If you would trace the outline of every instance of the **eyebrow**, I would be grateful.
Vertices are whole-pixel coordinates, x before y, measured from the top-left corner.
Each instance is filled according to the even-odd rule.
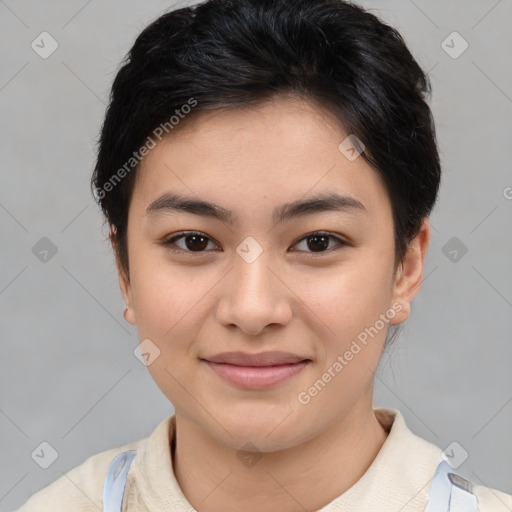
[[[344,213],[368,212],[362,203],[352,196],[331,193],[327,194],[321,194],[281,205],[275,208],[272,215],[272,222],[276,224],[289,220],[317,213],[333,211]],[[215,219],[227,224],[233,224],[237,222],[237,218],[231,211],[213,203],[182,196],[171,193],[166,193],[151,203],[146,210],[147,215],[172,212],[184,212]]]

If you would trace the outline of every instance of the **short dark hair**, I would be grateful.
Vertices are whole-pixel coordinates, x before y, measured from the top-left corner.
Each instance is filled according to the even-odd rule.
[[[99,139],[97,160],[91,182],[94,194],[109,224],[115,226],[114,238],[116,254],[123,269],[129,271],[126,236],[128,212],[135,174],[139,161],[137,151],[152,140],[151,134],[171,133],[207,111],[240,108],[258,104],[277,95],[288,95],[314,101],[334,114],[350,134],[355,135],[364,145],[363,157],[380,173],[386,185],[393,212],[395,244],[395,270],[404,257],[409,243],[419,232],[423,218],[429,216],[437,197],[441,173],[433,117],[426,100],[431,94],[429,78],[415,60],[398,32],[362,8],[342,0],[208,0],[192,6],[173,10],[162,15],[143,30],[126,56],[113,82],[109,103]]]

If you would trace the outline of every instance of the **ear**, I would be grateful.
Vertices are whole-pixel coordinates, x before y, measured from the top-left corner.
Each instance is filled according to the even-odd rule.
[[[126,271],[122,266],[120,262],[119,251],[116,234],[117,230],[115,225],[111,225],[109,237],[114,252],[120,288],[124,301],[126,305],[126,309],[123,315],[126,321],[132,324],[136,324],[133,296],[129,276]]]
[[[419,291],[422,283],[426,252],[430,242],[431,232],[430,225],[428,219],[424,217],[422,225],[418,234],[410,243],[403,261],[397,272],[393,289],[393,303],[400,303],[402,308],[390,321],[391,324],[399,324],[407,320],[410,315],[411,307],[411,303]]]

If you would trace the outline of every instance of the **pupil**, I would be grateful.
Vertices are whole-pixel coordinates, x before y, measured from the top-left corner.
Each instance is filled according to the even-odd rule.
[[[186,242],[187,248],[191,250],[196,250],[196,249],[200,250],[205,248],[207,246],[207,242],[205,241],[205,237],[198,235],[190,235],[185,238]],[[197,245],[198,240],[202,240],[203,243]],[[188,243],[190,241],[188,240],[193,240],[192,244]]]
[[[315,250],[315,247],[321,249],[326,249],[328,245],[328,237],[323,235],[316,235],[314,236],[308,237],[308,244],[310,244],[312,240],[316,240],[320,239],[323,241],[319,244],[316,244],[314,242],[312,247],[309,248]]]

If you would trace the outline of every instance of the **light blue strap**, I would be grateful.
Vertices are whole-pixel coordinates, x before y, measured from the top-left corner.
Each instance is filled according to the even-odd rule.
[[[126,451],[116,456],[113,460],[111,464],[105,481],[103,493],[103,512],[121,512],[123,499],[127,476],[131,464],[136,454],[136,451]],[[121,469],[118,468],[122,465]]]
[[[467,480],[452,472],[452,468],[447,462],[443,461],[439,465],[434,476],[429,495],[427,506],[424,512],[478,512],[478,501],[473,491],[473,484]]]

